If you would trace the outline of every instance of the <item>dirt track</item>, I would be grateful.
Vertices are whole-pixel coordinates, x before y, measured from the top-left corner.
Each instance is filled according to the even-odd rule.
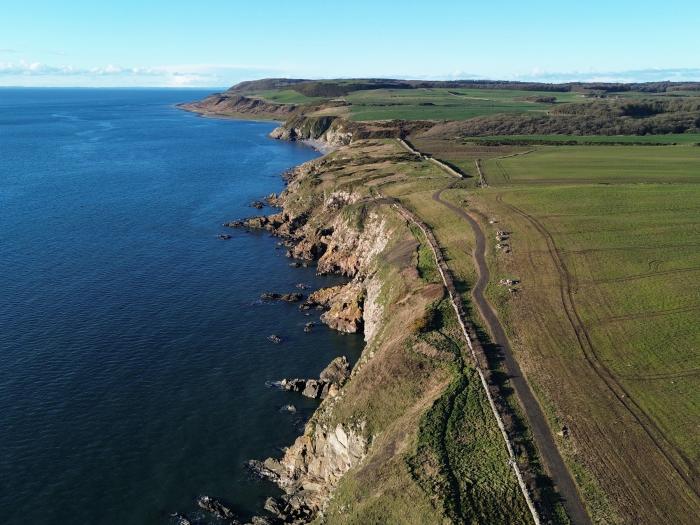
[[[489,281],[490,273],[485,257],[486,247],[486,239],[478,221],[462,208],[442,199],[442,194],[445,189],[449,189],[451,185],[434,193],[432,199],[446,207],[469,223],[475,235],[474,257],[479,276],[472,292],[473,300],[486,324],[495,344],[499,346],[503,353],[503,362],[511,383],[527,417],[528,423],[548,474],[555,484],[562,499],[568,516],[573,525],[592,524],[572,476],[559,452],[544,414],[512,353],[509,341],[493,308],[484,296],[484,292]],[[399,139],[399,143],[403,148],[416,155],[425,158],[421,153],[404,140]],[[430,159],[450,175],[455,175],[454,171],[436,159]]]
[[[501,324],[493,308],[484,296],[484,292],[489,281],[490,275],[485,256],[486,246],[485,236],[477,220],[462,208],[442,199],[443,189],[434,193],[432,198],[468,222],[473,230],[476,239],[474,255],[479,277],[472,291],[473,300],[486,324],[495,344],[499,346],[503,353],[503,361],[506,372],[527,417],[528,423],[548,474],[556,485],[571,522],[575,525],[591,523],[574,481],[557,448],[543,412],[521,371],[518,363],[514,357],[508,340]]]

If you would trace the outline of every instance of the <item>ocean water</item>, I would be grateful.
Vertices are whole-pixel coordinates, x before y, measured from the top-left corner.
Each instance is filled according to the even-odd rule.
[[[265,496],[276,492],[271,484],[251,478],[243,465],[247,459],[279,455],[280,448],[291,443],[318,403],[267,387],[266,381],[289,377],[314,377],[334,357],[345,354],[354,362],[362,347],[361,337],[338,334],[321,325],[307,335],[302,326],[319,315],[305,316],[295,305],[259,302],[261,291],[293,291],[300,281],[316,287],[338,282],[332,278],[315,278],[313,268],[292,269],[274,239],[265,234],[222,229],[221,222],[259,212],[248,206],[252,200],[282,189],[281,171],[317,156],[310,148],[267,139],[272,123],[207,119],[175,109],[172,104],[199,98],[208,93],[189,90],[50,90],[0,89],[0,517],[9,524],[122,524],[169,523],[168,514],[177,511],[210,523],[197,512],[194,500],[201,493],[223,498],[244,518],[261,510]],[[273,332],[285,340],[277,346],[266,339]],[[291,402],[299,409],[294,415],[280,409]],[[227,242],[216,238],[223,232],[233,235]]]

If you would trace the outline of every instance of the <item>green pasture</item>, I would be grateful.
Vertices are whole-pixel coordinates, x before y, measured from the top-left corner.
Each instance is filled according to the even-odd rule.
[[[597,143],[625,143],[664,144],[695,144],[700,143],[700,134],[696,133],[683,133],[679,134],[651,135],[518,135],[488,136],[475,138],[475,142],[485,142],[506,143],[510,142],[521,143],[527,142],[534,145],[544,142],[560,142],[564,143],[573,141],[584,144]]]
[[[659,147],[644,146],[543,146],[528,154],[488,160],[484,161],[489,184],[553,184],[590,183],[605,184],[661,182],[666,183],[677,182],[694,183],[700,182],[700,148],[693,146]]]
[[[477,89],[419,88],[417,89],[382,89],[352,92],[345,99],[352,104],[350,116],[353,120],[388,120],[395,119],[418,120],[462,120],[478,116],[502,113],[545,112],[554,105],[524,100],[529,97],[550,96],[557,97],[557,103],[570,102],[581,99],[580,95],[568,92],[564,93],[512,90]]]

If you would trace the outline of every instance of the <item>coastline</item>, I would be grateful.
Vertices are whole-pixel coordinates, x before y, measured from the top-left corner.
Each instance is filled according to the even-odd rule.
[[[512,500],[521,521],[539,523],[541,519],[557,523],[558,505],[547,487],[538,483],[531,462],[535,458],[518,443],[516,456],[507,434],[514,431],[509,409],[504,409],[508,423],[505,429],[495,406],[505,407],[501,392],[491,392],[480,375],[479,361],[472,363],[470,336],[466,337],[460,310],[445,292],[446,283],[436,277],[442,270],[440,260],[433,261],[433,280],[427,283],[419,265],[426,265],[424,258],[395,257],[396,237],[416,246],[415,251],[436,249],[429,236],[421,232],[379,188],[382,184],[395,182],[399,174],[408,181],[414,168],[423,176],[427,167],[445,176],[442,164],[408,149],[401,139],[408,130],[401,125],[377,130],[361,128],[342,119],[296,115],[270,132],[270,138],[306,144],[323,155],[289,170],[285,175],[287,187],[274,201],[279,213],[235,221],[227,226],[262,229],[280,238],[292,259],[317,262],[317,274],[340,274],[351,280],[344,285],[316,291],[309,299],[308,308],[323,308],[322,322],[339,331],[364,332],[366,343],[359,361],[347,377],[333,386],[320,379],[283,379],[275,384],[285,389],[306,395],[309,384],[311,396],[323,400],[308,422],[303,433],[279,458],[251,459],[249,465],[254,473],[275,483],[285,494],[279,498],[268,498],[265,508],[280,523],[300,524],[341,511],[334,502],[346,479],[356,479],[376,454],[406,454],[393,446],[385,453],[373,442],[392,426],[391,420],[370,424],[375,412],[386,410],[380,406],[351,415],[368,392],[356,390],[356,384],[369,381],[372,395],[380,395],[385,385],[376,385],[367,367],[380,366],[394,348],[386,348],[386,337],[404,347],[425,347],[424,332],[451,333],[453,346],[462,348],[456,358],[463,370],[437,390],[421,388],[394,417],[411,414],[415,419],[406,431],[420,441],[421,420],[440,408],[443,399],[452,397],[451,389],[466,391],[479,384],[478,392],[471,393],[484,412],[497,414],[494,420],[483,421],[492,434],[489,446],[505,470],[496,477],[503,493],[492,502],[495,520],[504,497]],[[437,497],[441,504],[429,503],[431,523],[441,515],[460,522],[465,516],[453,506],[462,496],[422,485],[435,483],[430,476],[422,482],[420,471],[411,471],[409,478],[402,481],[406,488],[422,488],[423,494],[413,493],[412,500]],[[385,296],[397,293],[394,275],[401,275],[402,293],[424,295],[428,283],[430,300],[417,309],[408,308],[402,295],[387,303]],[[432,372],[418,374],[426,382],[444,374],[445,355],[435,348],[427,353],[434,359]],[[439,327],[424,319],[435,305],[438,288],[443,311]],[[438,450],[426,451],[420,447],[402,460],[411,462],[412,454],[444,454]],[[378,172],[385,172],[382,176],[358,179],[357,174]],[[393,379],[403,387],[413,380],[396,375]],[[487,490],[481,494],[489,500],[499,491]],[[388,264],[393,269],[389,275],[379,270]],[[403,356],[404,366],[413,367],[409,356]],[[398,327],[391,317],[404,318]],[[362,508],[365,496],[354,502]],[[454,177],[454,170],[447,170],[448,179]],[[417,280],[405,279],[409,271]],[[346,403],[354,407],[347,413]]]
[[[375,171],[366,165],[382,166],[390,159],[393,170],[410,169],[416,156],[406,156],[395,141],[365,141],[346,147],[331,143],[327,147],[336,151],[298,166],[288,173],[287,187],[278,200],[280,212],[233,222],[230,226],[265,230],[282,239],[291,258],[317,263],[317,274],[341,274],[351,279],[345,285],[318,291],[309,306],[324,308],[323,323],[340,331],[364,332],[365,344],[361,357],[347,378],[327,393],[296,441],[283,452],[282,458],[252,459],[249,466],[257,474],[277,484],[285,492],[281,498],[269,498],[264,508],[275,516],[275,523],[301,524],[332,515],[341,523],[344,507],[337,502],[337,492],[352,480],[368,475],[376,461],[386,462],[386,456],[410,462],[424,454],[432,455],[431,446],[411,452],[406,437],[420,441],[420,421],[442,406],[438,401],[454,395],[448,387],[469,390],[484,414],[490,414],[489,401],[478,380],[461,327],[434,261],[430,263],[418,256],[423,246],[430,250],[430,243],[393,204],[370,185],[357,185],[353,180],[357,169]],[[533,518],[533,505],[543,506],[539,493],[535,504],[523,496],[511,464],[497,423],[487,415],[483,423],[489,428],[491,453],[501,457],[497,479],[501,496],[513,501],[513,511],[527,521]],[[404,495],[392,497],[421,501],[429,523],[446,515],[459,522],[461,515],[453,515],[452,496],[433,494],[436,488],[423,487],[419,471],[398,474],[406,490]],[[448,354],[423,334],[449,335],[459,354]],[[438,303],[441,309],[439,325],[424,320]],[[304,383],[290,390],[300,392],[312,379],[282,380],[282,385]],[[467,371],[451,377],[451,362]],[[327,133],[311,143],[322,148],[327,142]],[[364,506],[367,498],[358,496],[355,505]],[[489,499],[497,495],[489,488],[484,495]],[[396,399],[395,390],[410,389]],[[419,267],[434,266],[428,273]],[[374,477],[362,483],[377,483]],[[438,505],[428,499],[437,497]],[[407,354],[405,348],[417,349]]]
[[[240,121],[255,122],[273,123],[280,127],[284,125],[284,121],[275,119],[250,118],[243,114],[229,115],[212,112],[197,110],[192,107],[188,107],[190,103],[173,104],[174,108],[191,113],[203,118]],[[333,152],[338,147],[320,139],[309,138],[297,141],[317,151],[323,155]],[[268,137],[274,140],[279,140],[272,137]]]

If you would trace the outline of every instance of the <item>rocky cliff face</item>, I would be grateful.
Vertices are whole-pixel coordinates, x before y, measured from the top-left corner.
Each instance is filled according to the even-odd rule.
[[[316,142],[333,147],[345,146],[356,140],[383,138],[395,138],[404,137],[416,132],[429,129],[435,123],[422,121],[392,121],[358,122],[346,119],[339,116],[308,116],[301,113],[292,117],[283,124],[271,132],[270,136],[275,139],[295,141],[300,140]]]
[[[284,523],[307,523],[313,519],[329,497],[332,490],[347,471],[361,462],[365,455],[368,445],[360,428],[355,429],[338,424],[331,428],[325,426],[308,425],[304,435],[298,438],[292,446],[287,449],[282,460],[268,459],[257,467],[262,475],[275,482],[285,491],[286,495],[277,500],[269,498],[265,507]]]
[[[288,249],[288,256],[301,260],[316,261],[319,274],[339,274],[350,278],[349,283],[314,291],[300,308],[324,307],[326,311],[320,319],[332,328],[344,332],[364,332],[368,341],[376,334],[384,309],[378,300],[382,284],[376,275],[378,259],[390,240],[392,228],[383,213],[367,206],[367,198],[349,190],[341,189],[307,191],[309,183],[323,168],[324,158],[299,166],[289,174],[289,185],[278,202],[282,204],[282,212],[269,216],[257,217],[228,224],[232,226],[265,229],[282,238]],[[304,523],[321,510],[341,477],[350,469],[359,464],[366,455],[369,445],[362,421],[332,423],[335,403],[343,397],[344,387],[343,381],[323,391],[324,401],[306,427],[305,432],[285,452],[283,458],[251,463],[255,471],[277,483],[286,493],[280,500],[268,502],[268,508],[286,523]],[[301,392],[300,380],[287,380],[292,390]]]
[[[291,119],[271,132],[270,136],[276,139],[294,141],[301,140],[320,141],[328,145],[337,147],[347,145],[352,141],[353,133],[348,124],[344,119],[332,116],[310,117],[301,116]]]
[[[283,119],[289,118],[299,107],[293,104],[274,104],[259,99],[248,97],[233,93],[220,93],[209,96],[200,101],[179,105],[183,109],[206,115],[211,115],[232,116],[243,115],[258,116],[262,118]]]

